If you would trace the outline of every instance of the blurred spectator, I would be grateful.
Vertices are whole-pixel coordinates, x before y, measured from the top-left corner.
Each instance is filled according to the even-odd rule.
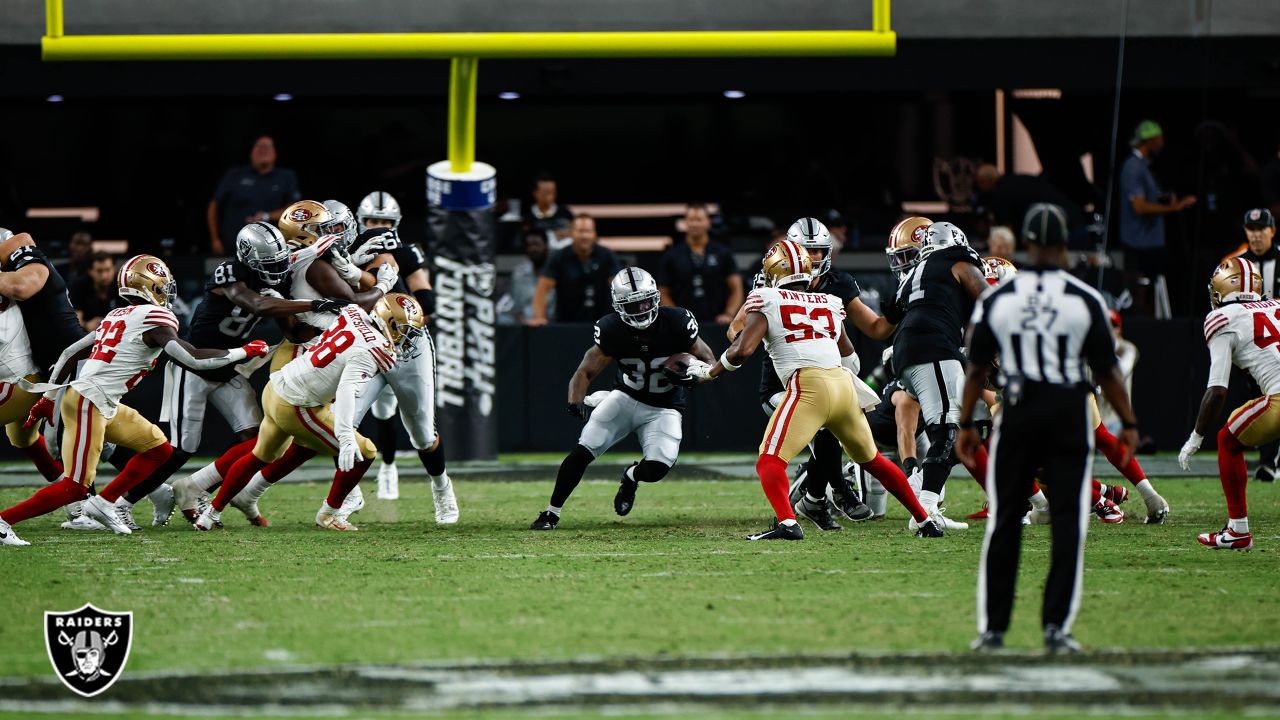
[[[593,322],[612,310],[609,288],[612,278],[623,267],[612,251],[598,244],[594,219],[587,214],[578,214],[573,220],[571,245],[551,254],[544,267],[535,289],[532,314],[527,324],[534,326],[545,325],[548,321],[548,306],[550,293],[555,290],[555,321],[560,322]]]
[[[553,252],[568,246],[571,242],[572,228],[574,217],[568,207],[558,205],[557,200],[558,189],[555,179],[547,173],[541,173],[535,180],[532,193],[533,203],[523,210],[523,219],[527,230],[541,232],[546,236],[549,248]]]
[[[849,245],[849,228],[844,216],[837,209],[829,209],[822,213],[819,219],[828,227],[833,243],[833,256],[841,250],[847,248],[851,250],[857,249],[855,245]]]
[[[1154,282],[1162,291],[1161,295],[1167,299],[1164,279],[1166,250],[1164,215],[1180,211],[1195,205],[1195,196],[1180,198],[1162,193],[1150,170],[1149,163],[1164,147],[1162,128],[1152,120],[1144,120],[1136,127],[1130,143],[1134,150],[1121,167],[1119,182],[1120,198],[1119,237],[1124,250],[1126,282],[1135,299],[1134,310],[1149,315],[1151,308],[1149,289]]]
[[[546,236],[539,232],[530,232],[525,235],[525,258],[512,271],[509,291],[498,302],[499,323],[510,325],[522,324],[534,317],[533,308],[536,287],[548,257],[548,249]],[[554,316],[555,291],[551,289],[546,300],[545,315]]]
[[[207,208],[207,222],[211,241],[210,250],[213,255],[225,254],[224,240],[231,243],[244,225],[257,221],[277,222],[284,208],[301,199],[296,176],[293,170],[276,167],[277,155],[273,138],[263,134],[256,139],[250,153],[250,164],[229,169],[222,177]]]
[[[1280,147],[1277,147],[1270,158],[1261,171],[1261,192],[1263,205],[1274,215],[1280,213]]]
[[[116,265],[112,257],[104,252],[92,253],[91,264],[88,273],[80,276],[69,284],[68,293],[70,301],[82,325],[87,332],[96,330],[103,317],[112,310],[124,305],[117,294],[116,273]]]
[[[84,230],[73,233],[68,243],[66,260],[60,263],[55,261],[55,266],[60,266],[59,270],[69,287],[75,280],[88,274],[93,263],[93,241],[90,233]]]
[[[987,240],[987,255],[1004,259],[1013,262],[1016,248],[1016,238],[1011,228],[1004,226],[993,226]]]
[[[976,171],[975,183],[979,191],[977,205],[985,207],[994,224],[1010,227],[1021,227],[1028,208],[1037,203],[1047,203],[1062,207],[1066,215],[1069,230],[1074,232],[1085,225],[1085,218],[1080,208],[1064,193],[1042,176],[1016,174],[1004,175],[992,164],[982,164]]]
[[[688,310],[700,321],[728,324],[744,300],[743,280],[738,274],[733,255],[729,247],[710,238],[711,219],[705,204],[690,204],[685,213],[686,237],[684,243],[674,245],[664,253],[657,276],[663,305],[681,307]]]

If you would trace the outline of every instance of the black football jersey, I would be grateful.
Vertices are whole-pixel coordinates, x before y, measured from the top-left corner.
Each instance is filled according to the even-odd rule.
[[[897,429],[896,410],[891,401],[893,394],[903,389],[899,381],[895,379],[888,383],[881,391],[880,403],[866,415],[873,437],[878,443],[884,446],[896,448],[897,442]],[[917,433],[925,427],[922,412],[917,422]]]
[[[392,291],[408,293],[407,280],[410,275],[425,266],[426,262],[425,254],[417,243],[404,241],[393,231],[387,228],[370,228],[360,233],[357,239],[353,244],[351,250],[353,254],[372,239],[382,237],[389,233],[395,235],[395,240],[392,247],[387,250],[394,257],[398,267],[399,279]]]
[[[861,291],[854,277],[845,271],[832,270],[820,276],[818,281],[811,291],[833,295],[840,299],[843,307],[847,307],[853,299],[860,297]],[[778,392],[783,390],[782,384],[774,368],[771,358],[766,356],[763,363],[759,391],[762,404],[767,404],[770,398]]]
[[[614,359],[618,368],[615,387],[637,400],[653,407],[683,410],[686,402],[686,388],[672,383],[662,371],[663,363],[673,354],[691,351],[698,339],[698,323],[690,312],[682,308],[661,307],[657,319],[647,329],[639,330],[625,323],[617,313],[611,313],[597,320],[594,327],[594,342],[604,354]]]
[[[17,249],[0,263],[0,271],[15,271],[34,263],[45,265],[49,274],[43,287],[31,297],[18,303],[26,327],[34,361],[42,373],[47,373],[57,361],[63,351],[86,334],[77,317],[71,304],[64,279],[40,249],[34,246],[25,246]]]
[[[288,281],[273,287],[261,279],[255,271],[236,260],[228,260],[217,266],[205,284],[205,293],[192,318],[190,325],[185,334],[188,341],[200,348],[234,349],[242,346],[251,339],[252,332],[261,318],[237,305],[224,295],[213,291],[242,282],[251,290],[257,292],[270,288],[279,292],[289,287]],[[237,374],[233,365],[211,370],[193,371],[202,377],[222,382],[230,379]]]
[[[886,319],[898,326],[893,339],[893,367],[899,372],[910,366],[944,360],[966,361],[961,351],[964,329],[973,311],[974,301],[952,274],[953,264],[966,261],[981,269],[981,260],[975,251],[966,246],[956,246],[933,252],[905,274],[900,282],[893,302],[883,308]]]

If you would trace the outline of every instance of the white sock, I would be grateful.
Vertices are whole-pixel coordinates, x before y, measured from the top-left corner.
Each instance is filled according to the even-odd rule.
[[[804,495],[805,500],[809,503],[815,505],[819,505],[825,502],[825,498],[815,498],[806,491]]]
[[[381,464],[383,468],[390,467],[395,467],[395,463],[394,461],[390,462],[386,462],[384,459]]]
[[[797,521],[794,519],[785,519],[779,523],[784,526],[789,526],[797,524]]]
[[[1028,498],[1033,508],[1037,510],[1047,510],[1049,503],[1042,489]]]
[[[1144,479],[1135,486],[1135,487],[1144,500],[1148,500],[1158,495],[1158,494],[1148,479]]]
[[[263,474],[259,470],[252,478],[250,482],[241,492],[254,501],[259,499],[274,484],[267,481]]]
[[[439,490],[446,488],[450,483],[450,479],[447,472],[438,476],[430,476],[433,488]]]
[[[907,477],[914,495],[918,498],[920,497],[922,491],[923,475],[920,473],[913,473]]]
[[[930,491],[922,491],[919,494],[919,501],[927,513],[932,514],[937,511],[938,502],[940,498],[938,494]]]
[[[887,491],[879,481],[872,477],[868,477],[866,488],[866,501],[875,516],[882,516],[886,514],[887,510]]]
[[[545,511],[552,513],[558,517],[561,515],[563,508],[550,505],[548,505]]]
[[[198,470],[189,477],[192,483],[199,489],[207,493],[213,486],[221,482],[223,479],[218,472],[214,463],[211,463],[206,466]]]
[[[1233,518],[1229,519],[1228,526],[1231,531],[1240,534],[1245,534],[1249,533],[1249,526],[1247,517],[1237,519]]]

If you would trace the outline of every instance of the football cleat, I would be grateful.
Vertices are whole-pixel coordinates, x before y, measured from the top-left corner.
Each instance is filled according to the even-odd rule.
[[[83,506],[83,513],[96,520],[115,533],[125,535],[133,533],[131,529],[117,514],[117,506],[105,500],[99,494],[85,500]]]
[[[230,504],[238,510],[242,512],[251,526],[260,527],[269,527],[270,523],[260,511],[257,504],[257,499],[249,497],[243,490],[231,499]]]
[[[1065,632],[1058,626],[1054,624],[1047,624],[1044,629],[1044,639],[1046,651],[1049,655],[1060,654],[1077,654],[1083,651],[1081,646],[1070,634]]]
[[[1154,495],[1146,499],[1148,513],[1144,524],[1164,524],[1170,513],[1170,508],[1167,502],[1164,498],[1158,495]]]
[[[1102,497],[1092,508],[1092,512],[1098,517],[1100,521],[1106,524],[1117,524],[1123,522],[1125,518],[1124,513],[1109,499]]]
[[[790,524],[784,524],[776,521],[768,530],[748,535],[746,539],[751,541],[762,540],[804,540],[804,533],[798,522],[794,522]]]
[[[1126,488],[1119,485],[1112,485],[1110,486],[1104,486],[1104,490],[1101,495],[1112,502],[1116,505],[1120,505],[1127,501],[1130,492]]]
[[[831,497],[831,503],[842,514],[853,522],[859,522],[872,518],[873,510],[864,502],[858,493],[851,478],[847,475],[842,475],[832,488]]]
[[[124,525],[129,528],[131,532],[140,532],[142,528],[137,524],[132,515],[132,505],[127,505],[122,498],[116,502],[115,508],[117,519]]]
[[[1255,481],[1262,482],[1276,482],[1276,468],[1265,465],[1259,465],[1255,473]]]
[[[1026,516],[1030,524],[1039,525],[1047,525],[1051,523],[1051,514],[1048,508],[1042,509],[1032,509]]]
[[[529,529],[539,531],[546,531],[555,529],[559,523],[560,516],[550,511],[543,511],[531,525]]]
[[[1198,542],[1212,549],[1224,549],[1246,551],[1253,549],[1253,539],[1251,533],[1236,533],[1227,526],[1218,532],[1200,534],[1197,538]]]
[[[182,509],[183,518],[193,525],[203,513],[210,508],[210,499],[207,494],[201,494],[197,500],[195,509]],[[214,527],[219,528],[223,527],[219,515],[214,522]]]
[[[169,484],[163,483],[148,496],[153,504],[153,526],[167,526],[176,506],[174,489]]]
[[[933,511],[929,516],[929,520],[935,523],[941,528],[945,530],[967,530],[969,526],[967,523],[956,521],[949,518],[945,517],[940,509]],[[913,532],[920,530],[920,526],[913,517],[909,522],[908,529]]]
[[[202,531],[207,531],[216,527],[221,529],[222,525],[220,517],[221,512],[208,505],[203,510],[199,516],[192,525],[195,530]]]
[[[630,479],[624,470],[619,488],[614,499],[614,504],[615,512],[620,516],[625,516],[629,514],[634,506],[636,493],[638,486],[638,481]],[[629,467],[636,467],[640,463],[636,462]]]
[[[991,652],[1000,650],[1004,648],[1003,633],[989,630],[984,632],[975,640],[970,645],[970,649],[976,652]]]
[[[441,488],[437,488],[433,480],[432,485],[432,493],[436,523],[441,525],[458,523],[459,511],[451,480],[446,478],[446,484]]]
[[[803,498],[792,506],[797,517],[802,517],[814,523],[822,531],[835,531],[842,530],[842,526],[837,523],[832,516],[829,503],[825,498],[818,503],[811,503],[807,498]]]
[[[92,518],[82,514],[74,519],[66,521],[61,524],[61,528],[70,530],[89,531],[104,531],[108,528]]]
[[[336,510],[328,506],[327,502],[322,502],[322,505],[316,516],[315,521],[316,525],[322,529],[342,531],[355,531],[359,529],[348,522],[338,514],[340,510]]]
[[[398,469],[394,462],[390,463],[382,462],[377,475],[377,489],[376,498],[383,500],[395,500],[399,498],[398,479]]]
[[[28,546],[30,543],[18,537],[16,533],[10,525],[2,519],[0,519],[0,544],[12,546]]]
[[[340,518],[342,522],[346,523],[351,515],[359,511],[365,506],[365,502],[362,491],[358,484],[353,487],[344,500],[340,507],[333,513]]]
[[[980,510],[966,516],[966,520],[982,521],[989,519],[989,504],[985,502]]]
[[[931,518],[919,525],[915,531],[915,537],[928,538],[944,537],[944,528]]]
[[[207,493],[196,487],[189,477],[184,477],[171,483],[177,505],[189,522],[193,522],[203,509],[199,507],[201,498],[207,499]],[[194,510],[194,515],[190,514]]]
[[[82,509],[83,501],[75,501],[64,505],[63,509],[68,520],[74,520],[82,515]]]

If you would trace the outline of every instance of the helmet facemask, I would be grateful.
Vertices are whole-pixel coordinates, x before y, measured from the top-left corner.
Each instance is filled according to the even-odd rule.
[[[643,289],[627,295],[621,298],[615,298],[613,302],[613,308],[627,324],[638,329],[646,329],[656,320],[659,313],[660,303],[660,293],[653,289]]]

